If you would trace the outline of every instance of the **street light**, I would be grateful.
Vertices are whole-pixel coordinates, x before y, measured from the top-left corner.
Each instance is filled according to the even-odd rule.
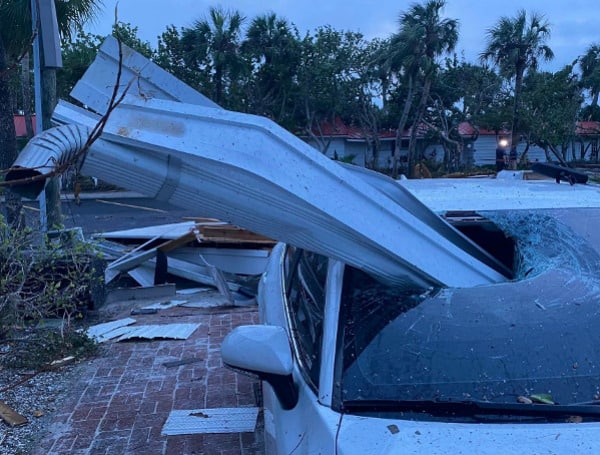
[[[505,136],[500,136],[497,138],[496,159],[496,171],[500,171],[506,168],[507,162],[507,151],[509,146],[510,140]]]

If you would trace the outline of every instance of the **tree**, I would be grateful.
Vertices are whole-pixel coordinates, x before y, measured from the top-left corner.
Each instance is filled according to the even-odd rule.
[[[600,43],[592,43],[587,49],[585,54],[578,59],[581,72],[581,78],[582,86],[589,91],[592,98],[586,117],[590,118],[594,117],[596,120],[600,119],[600,115],[598,103],[600,92]]]
[[[149,42],[141,40],[138,36],[138,27],[131,24],[119,21],[113,24],[111,35],[127,46],[149,59],[153,59],[154,52]]]
[[[221,8],[211,7],[209,11],[209,19],[197,20],[191,29],[183,29],[182,38],[183,53],[185,63],[193,68],[206,74],[212,85],[210,96],[217,104],[232,103],[232,99],[226,100],[225,96],[238,75],[243,69],[244,64],[239,52],[242,28],[245,18],[237,11],[226,11]]]
[[[275,13],[255,17],[246,31],[246,37],[241,47],[242,52],[250,62],[252,70],[252,83],[248,84],[250,91],[249,108],[255,113],[269,117],[280,123],[289,125],[293,108],[292,104],[295,87],[294,81],[300,62],[300,42],[297,30],[284,19],[277,17]]]
[[[10,76],[7,63],[7,57],[4,46],[2,33],[0,33],[0,151],[0,168],[5,169],[9,168],[17,157],[17,148],[15,126],[14,127],[12,104],[12,97],[9,85],[9,78]],[[9,191],[5,193],[5,208],[4,213],[9,224],[14,225],[20,222],[21,214],[21,207],[20,200],[14,192]]]
[[[445,66],[435,81],[432,90],[438,94],[447,106],[455,106],[460,113],[461,121],[467,120],[477,124],[479,118],[488,111],[502,88],[502,80],[491,68],[470,63],[463,60],[458,60],[455,55],[453,59],[447,59]]]
[[[62,53],[63,67],[57,70],[57,97],[63,99],[69,99],[71,91],[93,61],[102,42],[103,36],[87,33],[79,29],[74,40],[62,39]]]
[[[360,49],[364,49],[365,43],[363,37],[360,33],[335,30],[328,26],[318,27],[313,35],[307,34],[301,42],[301,59],[298,71],[298,89],[297,98],[299,119],[297,124],[302,124],[302,129],[318,144],[321,152],[326,153],[329,145],[318,128],[327,121],[333,125],[338,117],[347,122],[352,122],[359,106],[358,102],[359,96],[358,90],[360,86],[357,68],[361,61]]]
[[[357,54],[358,61],[356,66],[357,82],[358,106],[356,118],[363,135],[369,144],[370,156],[366,156],[365,167],[378,170],[382,167],[379,158],[381,148],[380,135],[389,112],[388,107],[390,81],[385,66],[385,59],[381,58],[388,45],[387,41],[376,38],[367,43]],[[388,171],[389,163],[384,170]]]
[[[568,159],[568,145],[574,142],[576,131],[576,122],[583,98],[579,79],[573,70],[573,65],[569,65],[555,73],[530,71],[524,80],[522,98],[522,129],[527,139],[527,144],[535,144],[546,150],[560,150],[563,159]],[[526,161],[527,146],[521,157],[521,162]]]
[[[0,168],[5,169],[11,166],[18,154],[16,146],[12,107],[14,103],[7,85],[8,81],[7,76],[16,66],[18,59],[28,51],[32,40],[31,5],[31,0],[4,0],[0,5],[0,76],[0,122]],[[100,0],[72,0],[67,2],[58,0],[54,0],[56,9],[59,32],[62,36],[71,36],[77,24],[81,25],[95,14],[100,4]],[[42,75],[43,80],[42,85],[46,97],[43,101],[43,110],[48,118],[56,103],[56,75],[54,71],[50,70]],[[20,199],[11,192],[7,196],[13,207],[7,210],[7,216],[9,223],[14,224],[20,217]],[[51,189],[53,207],[60,213],[58,194]]]
[[[408,90],[403,109],[398,125],[398,131],[396,141],[395,164],[393,173],[397,175],[397,166],[401,141],[401,136],[405,128],[414,100],[416,82],[421,81],[421,95],[415,111],[409,146],[409,155],[408,166],[411,167],[415,159],[417,130],[428,103],[431,85],[439,67],[437,59],[446,53],[452,52],[458,42],[458,21],[454,19],[446,19],[441,17],[441,11],[445,5],[445,0],[430,0],[424,4],[414,4],[399,17],[399,32],[392,37],[388,60],[390,68],[396,68],[404,75],[404,79],[408,85]]]
[[[183,28],[178,29],[173,25],[169,25],[163,33],[158,38],[158,46],[154,58],[154,62],[182,81],[201,92],[208,94],[207,90],[210,85],[210,80],[209,76],[186,64],[186,57],[182,39]]]
[[[500,74],[510,79],[514,78],[514,100],[512,118],[512,144],[517,145],[520,131],[519,114],[520,109],[519,100],[522,90],[524,76],[527,70],[536,70],[540,60],[550,61],[554,55],[550,47],[546,44],[550,37],[551,32],[549,23],[545,20],[544,16],[536,13],[530,15],[529,21],[525,10],[520,10],[514,18],[503,16],[495,26],[487,31],[487,42],[485,50],[480,55],[481,62],[490,61],[499,66]]]

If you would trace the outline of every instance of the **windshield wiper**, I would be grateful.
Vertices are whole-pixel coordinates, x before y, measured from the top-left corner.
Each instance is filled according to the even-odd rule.
[[[458,401],[446,400],[354,400],[343,402],[343,412],[405,412],[424,413],[436,416],[465,417],[471,417],[481,415],[547,417],[566,417],[575,416],[600,418],[600,407],[595,403],[573,404],[566,405],[550,404],[497,403],[471,400]]]

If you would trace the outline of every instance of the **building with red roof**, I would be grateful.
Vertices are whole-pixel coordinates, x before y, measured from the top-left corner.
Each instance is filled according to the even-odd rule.
[[[372,141],[368,133],[357,126],[345,124],[339,117],[332,122],[324,122],[316,128],[311,136],[301,135],[304,140],[330,157],[363,166],[373,160]],[[459,134],[464,138],[464,146],[462,162],[473,165],[495,165],[497,144],[500,137],[510,137],[510,131],[496,131],[480,128],[468,122],[462,122],[458,127]],[[584,121],[577,123],[576,130],[577,139],[570,144],[570,153],[568,159],[579,159],[598,160],[600,140],[600,122]],[[379,151],[376,165],[378,169],[391,169],[393,158],[395,153],[396,129],[387,129],[379,132]],[[443,160],[443,148],[441,144],[433,144],[428,140],[424,145],[424,156],[429,159]],[[548,160],[545,149],[531,144],[527,150],[527,159],[531,162]],[[411,131],[407,130],[401,135],[400,160],[406,160]],[[424,124],[417,133],[418,140],[425,139],[428,129]],[[523,154],[527,145],[523,140],[517,146],[518,157]],[[556,159],[550,154],[551,160]]]

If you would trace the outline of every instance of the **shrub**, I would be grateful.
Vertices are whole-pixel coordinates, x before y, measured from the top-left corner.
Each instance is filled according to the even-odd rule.
[[[103,285],[101,261],[92,244],[78,239],[70,233],[58,238],[58,241],[51,241],[45,236],[42,241],[39,234],[28,228],[19,230],[10,229],[0,215],[0,325],[2,329],[0,340],[13,325],[22,325],[25,321],[57,316],[67,319],[64,325],[67,329],[72,318],[81,315],[82,311],[92,306],[95,296],[102,292]]]

